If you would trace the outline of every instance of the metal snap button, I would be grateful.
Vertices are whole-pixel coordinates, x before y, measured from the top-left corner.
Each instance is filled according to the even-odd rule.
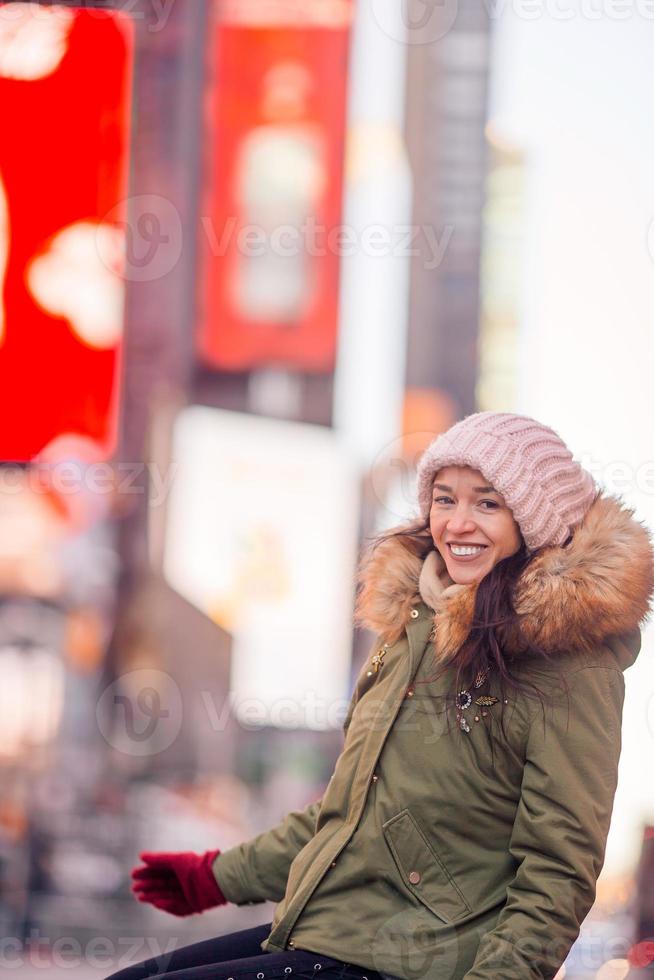
[[[410,610],[410,614],[411,618],[415,619],[418,618],[419,614],[419,610],[414,608]]]
[[[330,865],[331,868],[335,868],[336,866],[336,861],[332,861]]]
[[[420,882],[421,878],[420,872],[414,870],[409,873],[409,882],[414,885],[416,885]]]
[[[377,774],[373,774],[372,777],[372,782],[375,783],[379,780],[379,776]]]
[[[287,944],[289,948],[295,948],[295,946],[294,941],[290,940],[289,939]]]

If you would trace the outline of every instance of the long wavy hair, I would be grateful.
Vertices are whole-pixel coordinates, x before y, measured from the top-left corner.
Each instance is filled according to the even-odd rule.
[[[516,634],[522,616],[516,611],[514,602],[515,588],[522,574],[540,553],[541,548],[529,553],[521,537],[521,545],[515,553],[497,562],[477,585],[473,615],[468,635],[454,656],[436,666],[436,672],[418,683],[431,683],[449,670],[453,669],[453,680],[444,697],[448,721],[452,713],[448,708],[453,704],[456,710],[458,695],[466,690],[472,693],[476,677],[488,669],[498,679],[500,707],[499,715],[502,734],[506,737],[504,722],[504,702],[507,695],[526,697],[539,700],[544,713],[544,704],[549,698],[533,681],[517,675],[515,669],[527,650],[516,654],[503,649],[503,636]],[[412,522],[399,529],[392,529],[377,536],[372,542],[373,549],[388,538],[397,538],[407,550],[423,560],[435,546],[431,535],[429,519]],[[537,654],[556,666],[556,656],[532,643],[527,652]],[[558,669],[558,674],[567,692],[568,687],[565,675]],[[483,717],[492,718],[490,710]]]

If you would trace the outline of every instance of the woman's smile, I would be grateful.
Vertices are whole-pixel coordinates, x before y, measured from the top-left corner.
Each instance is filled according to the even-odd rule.
[[[456,561],[461,562],[469,562],[477,560],[486,548],[486,545],[456,545],[448,542],[447,546],[450,552],[451,557]]]

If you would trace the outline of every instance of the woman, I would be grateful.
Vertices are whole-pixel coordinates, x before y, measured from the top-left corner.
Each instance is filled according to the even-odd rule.
[[[362,561],[357,620],[378,635],[370,658],[361,671],[345,722],[345,744],[322,800],[288,816],[278,827],[224,853],[143,855],[144,865],[133,872],[137,897],[179,916],[224,903],[278,902],[272,924],[189,946],[116,975],[124,980],[151,975],[191,978],[351,977],[456,980],[519,980],[555,977],[591,906],[603,860],[617,779],[625,669],[635,661],[654,585],[653,558],[648,532],[622,504],[599,490],[553,430],[525,416],[486,412],[468,416],[436,439],[421,458],[417,479],[421,518],[380,537]]]

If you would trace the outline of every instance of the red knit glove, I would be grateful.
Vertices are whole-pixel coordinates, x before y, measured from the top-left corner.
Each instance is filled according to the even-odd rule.
[[[161,853],[140,852],[139,857],[146,863],[132,870],[132,890],[139,901],[150,903],[157,908],[178,916],[186,916],[228,903],[210,867],[220,851],[215,850],[199,855],[193,852]]]

